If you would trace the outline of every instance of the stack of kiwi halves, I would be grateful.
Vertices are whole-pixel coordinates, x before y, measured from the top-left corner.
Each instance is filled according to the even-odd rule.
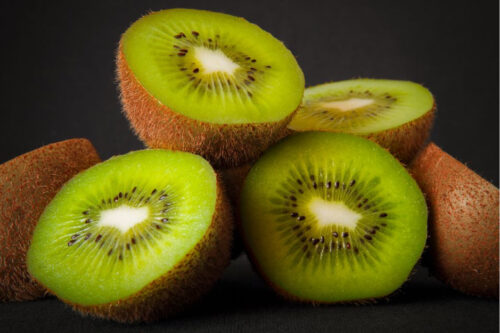
[[[134,23],[121,37],[117,54],[117,70],[124,113],[147,149],[117,156],[101,163],[92,146],[85,140],[86,149],[80,149],[81,141],[67,141],[61,150],[49,145],[0,166],[1,223],[0,254],[11,262],[0,273],[0,300],[28,300],[51,293],[81,313],[128,323],[157,320],[179,313],[211,289],[229,263],[234,233],[241,238],[254,268],[276,292],[290,300],[313,303],[367,303],[394,293],[408,278],[426,245],[428,206],[419,185],[405,168],[427,142],[436,107],[432,94],[421,85],[407,81],[360,79],[328,83],[304,90],[304,76],[292,53],[275,37],[243,19],[224,14],[190,9],[171,9],[148,14]],[[498,284],[490,277],[499,271],[490,264],[498,261],[498,221],[492,212],[464,221],[438,215],[454,202],[441,202],[433,184],[442,180],[442,171],[427,175],[427,167],[441,157],[425,149],[412,166],[418,182],[427,193],[432,220],[429,229],[441,232],[433,241],[431,266],[440,278],[463,278],[449,284],[471,294],[498,296]],[[483,225],[477,243],[489,256],[444,253],[456,239],[447,236],[442,227],[467,229],[481,217]],[[476,180],[477,192],[486,187],[493,194],[471,208],[476,211],[495,198],[498,217],[498,189]],[[23,171],[29,163],[40,165],[49,162],[53,177],[42,177],[44,168]],[[478,286],[472,270],[479,266],[487,287]],[[458,186],[462,174],[457,172],[453,181],[445,183],[448,189]],[[454,262],[468,267],[465,273]]]

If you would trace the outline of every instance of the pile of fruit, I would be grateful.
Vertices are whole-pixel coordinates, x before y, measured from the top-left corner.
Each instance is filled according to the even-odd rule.
[[[392,294],[407,280],[426,248],[423,261],[440,280],[467,294],[498,298],[498,189],[428,141],[436,107],[432,94],[420,84],[394,80],[358,79],[324,84],[304,89],[304,76],[292,53],[273,36],[243,19],[224,14],[198,10],[174,9],[151,13],[135,22],[122,36],[117,54],[117,69],[123,109],[134,131],[149,149],[133,152],[101,162],[92,144],[84,139],[74,139],[48,145],[0,165],[0,301],[26,301],[52,294],[81,313],[123,322],[153,321],[177,314],[204,295],[218,280],[229,263],[244,248],[255,269],[274,291],[289,300],[310,303],[368,303]]]

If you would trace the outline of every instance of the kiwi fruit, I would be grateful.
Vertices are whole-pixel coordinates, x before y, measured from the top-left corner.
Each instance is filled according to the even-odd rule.
[[[238,167],[220,170],[221,176],[225,185],[226,192],[227,192],[229,201],[231,205],[234,216],[234,220],[237,221],[238,219],[238,208],[240,194],[245,178],[249,171],[252,165],[248,163]],[[233,241],[233,245],[231,253],[231,258],[234,259],[238,258],[243,252],[244,248],[238,228],[239,223],[236,222],[235,227]]]
[[[63,184],[76,174],[99,162],[100,158],[92,144],[87,139],[72,139],[50,144],[19,156],[0,165],[0,302],[33,300],[42,297],[46,294],[46,290],[30,277],[25,264],[26,255],[34,228],[45,207],[56,194]]]
[[[463,164],[445,152],[432,142],[415,158],[411,166],[411,171],[426,196],[429,207],[429,247],[424,260],[434,275],[453,288],[470,295],[499,298],[499,189],[487,181]]]
[[[303,302],[314,303],[370,302],[393,293],[405,282],[421,255],[427,236],[427,209],[424,197],[417,184],[402,165],[389,153],[378,145],[364,138],[344,133],[306,132],[288,137],[272,147],[253,166],[245,180],[240,198],[240,216],[242,233],[247,252],[257,270],[275,291],[286,298]]]
[[[305,90],[303,104],[290,123],[289,128],[294,131],[307,131],[312,130],[349,133],[366,137],[386,148],[402,162],[407,163],[411,160],[427,141],[433,122],[435,110],[435,101],[429,90],[419,84],[407,81],[372,79],[355,79],[343,81],[333,82],[310,87]]]
[[[153,321],[176,314],[203,295],[218,279],[229,261],[233,224],[227,201],[216,174],[208,162],[201,157],[190,153],[161,150],[143,150],[112,158],[81,173],[66,184],[45,209],[35,229],[27,257],[28,269],[32,276],[60,299],[82,313],[126,323]]]
[[[292,53],[279,41],[256,25],[249,23],[245,19],[225,14],[193,9],[169,9],[148,14],[131,25],[121,38],[117,58],[117,69],[123,109],[133,128],[141,140],[150,148],[165,148],[193,152],[206,158],[217,168],[235,167],[255,159],[271,144],[287,134],[286,126],[301,102],[304,88],[304,76]]]

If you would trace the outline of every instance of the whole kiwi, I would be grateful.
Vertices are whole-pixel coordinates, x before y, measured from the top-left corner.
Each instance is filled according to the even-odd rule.
[[[467,294],[488,297],[499,297],[499,192],[497,188],[438,147],[434,143],[430,143],[416,158],[411,166],[412,173],[426,196],[429,207],[429,249],[426,261],[435,276],[453,288]]]

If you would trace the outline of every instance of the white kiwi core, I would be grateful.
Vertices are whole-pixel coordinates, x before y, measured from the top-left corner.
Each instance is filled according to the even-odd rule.
[[[99,226],[107,226],[116,228],[122,232],[122,233],[126,233],[129,229],[142,222],[146,220],[149,216],[149,210],[148,206],[138,207],[133,207],[126,205],[122,205],[115,208],[102,211],[99,222]]]
[[[222,51],[220,49],[214,50],[200,46],[195,48],[195,55],[196,59],[200,62],[202,69],[203,73],[210,74],[216,72],[220,72],[228,74],[233,75],[234,71],[240,67],[239,65],[235,63]]]
[[[346,112],[361,108],[369,105],[375,102],[375,99],[359,98],[349,98],[349,99],[337,101],[324,102],[320,104],[323,108],[332,109],[338,110],[342,112]]]
[[[358,222],[363,217],[360,214],[350,209],[342,202],[335,202],[327,201],[318,197],[314,197],[309,203],[308,209],[315,215],[319,226],[323,227],[332,225],[341,226],[353,229],[355,228]]]

